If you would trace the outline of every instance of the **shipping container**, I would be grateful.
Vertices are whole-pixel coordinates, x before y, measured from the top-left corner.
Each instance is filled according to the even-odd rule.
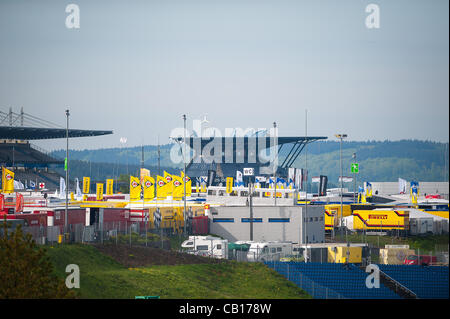
[[[408,247],[388,248],[380,249],[379,254],[381,264],[385,264],[400,265],[404,263],[405,259],[408,255],[412,255],[416,252],[412,249],[409,249],[409,245]]]
[[[334,246],[336,247],[328,247],[328,263],[362,263],[362,247]]]

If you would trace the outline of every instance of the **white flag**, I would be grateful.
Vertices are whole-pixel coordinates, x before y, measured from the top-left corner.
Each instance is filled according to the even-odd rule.
[[[76,197],[79,198],[77,197],[82,197],[82,193],[80,188],[79,185],[79,180],[80,179],[76,178]]]
[[[407,185],[407,181],[403,179],[399,178],[398,180],[399,186],[399,192],[400,194],[404,194],[406,193]]]
[[[244,185],[243,180],[243,175],[241,171],[236,171],[236,186],[242,186]]]
[[[59,193],[60,198],[65,198],[66,187],[64,178],[62,177],[60,177],[60,189]]]
[[[22,183],[19,181],[14,180],[14,189],[22,189],[24,188]]]
[[[299,190],[302,189],[302,170],[297,168],[295,170],[295,185]]]

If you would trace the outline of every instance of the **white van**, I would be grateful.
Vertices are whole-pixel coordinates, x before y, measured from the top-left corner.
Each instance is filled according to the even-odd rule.
[[[281,258],[292,254],[292,242],[251,242],[247,255],[247,260],[250,262],[256,262],[261,261],[259,262],[270,261],[277,261]]]
[[[197,255],[217,258],[222,259],[228,259],[228,240],[216,237],[210,236],[189,236],[189,239],[184,241],[180,247],[187,249],[188,253]]]

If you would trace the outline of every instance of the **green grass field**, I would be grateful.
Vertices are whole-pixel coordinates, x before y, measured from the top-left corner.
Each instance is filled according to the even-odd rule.
[[[242,299],[246,298],[277,299],[310,298],[306,293],[277,273],[260,263],[247,263],[229,262],[217,264],[198,264],[166,266],[154,266],[128,269],[109,257],[101,253],[94,247],[87,245],[67,245],[58,247],[48,247],[47,251],[55,267],[55,273],[62,278],[66,277],[65,269],[68,264],[77,264],[80,269],[80,288],[77,292],[80,298],[135,298],[135,296],[160,296],[160,298],[200,299],[231,298]]]

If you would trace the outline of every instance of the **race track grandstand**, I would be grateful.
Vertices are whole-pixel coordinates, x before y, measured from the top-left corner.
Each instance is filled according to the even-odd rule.
[[[69,138],[89,136],[99,136],[113,133],[110,131],[69,129],[68,131],[64,128],[48,121],[23,112],[15,113],[10,107],[9,112],[4,112],[0,110],[0,165],[13,170],[15,174],[15,181],[19,182],[24,189],[37,189],[42,188],[51,191],[56,190],[59,186],[60,179],[61,175],[52,170],[56,167],[62,167],[64,164],[64,160],[50,156],[46,151],[30,143],[29,140],[40,140],[47,139],[66,138],[66,133]]]

